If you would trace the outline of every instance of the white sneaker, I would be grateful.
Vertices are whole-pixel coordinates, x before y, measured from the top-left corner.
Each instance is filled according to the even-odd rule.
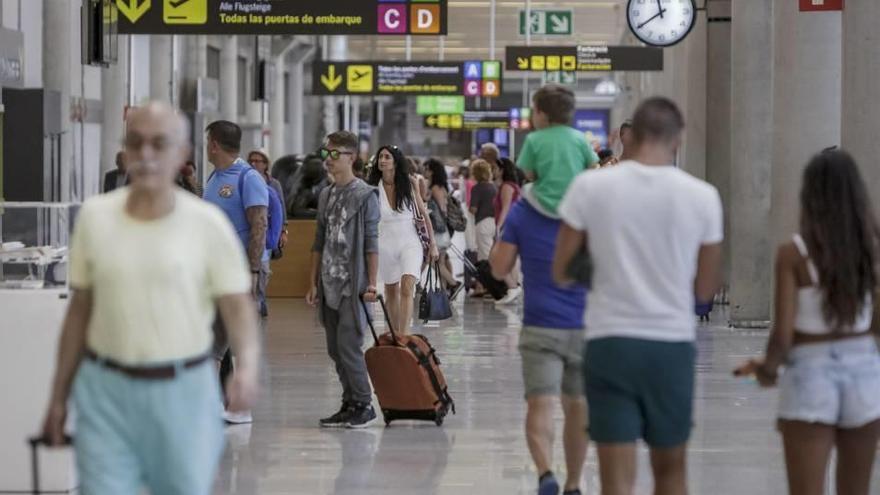
[[[238,413],[228,411],[224,411],[223,417],[226,422],[230,424],[245,424],[252,423],[253,419],[251,411],[247,411]]]
[[[498,306],[508,305],[514,303],[519,297],[522,293],[521,287],[517,287],[512,289],[508,289],[507,294],[501,299],[495,302],[495,305]]]

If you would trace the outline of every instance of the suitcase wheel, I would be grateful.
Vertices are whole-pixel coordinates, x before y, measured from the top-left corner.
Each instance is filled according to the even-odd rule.
[[[434,421],[435,423],[438,427],[442,426],[444,421],[444,417],[442,415],[438,414],[437,414]]]

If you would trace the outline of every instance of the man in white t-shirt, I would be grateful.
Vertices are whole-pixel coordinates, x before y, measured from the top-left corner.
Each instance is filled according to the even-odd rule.
[[[53,445],[62,444],[68,397],[72,397],[76,412],[75,444],[80,492],[92,495],[140,494],[145,484],[150,494],[209,495],[224,447],[220,391],[211,351],[213,338],[211,326],[217,306],[226,325],[238,363],[227,387],[230,411],[249,410],[255,398],[258,373],[257,319],[244,250],[228,218],[216,207],[175,186],[174,180],[187,152],[188,125],[169,105],[152,103],[130,114],[124,148],[132,185],[85,201],[78,216],[70,247],[69,282],[73,292],[61,335],[55,378],[43,430],[44,440]]]
[[[589,405],[589,431],[598,448],[603,494],[633,494],[636,469],[636,442],[642,438],[650,446],[657,494],[686,494],[686,449],[692,425],[696,321],[693,311],[695,299],[709,300],[719,288],[722,233],[722,204],[716,188],[672,166],[684,126],[682,114],[671,100],[651,97],[639,106],[633,120],[634,158],[617,166],[581,174],[571,186],[558,210],[564,222],[559,234],[553,270],[558,283],[568,283],[567,268],[585,243],[593,268],[590,302],[586,315],[587,343],[584,360],[585,386]]]

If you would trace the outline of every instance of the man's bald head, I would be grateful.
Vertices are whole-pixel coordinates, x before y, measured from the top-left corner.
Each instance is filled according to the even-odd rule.
[[[487,161],[491,164],[497,163],[500,158],[500,149],[493,143],[486,143],[481,146],[480,151],[480,158]]]
[[[134,110],[129,114],[125,142],[125,149],[127,170],[132,180],[132,189],[155,190],[159,188],[172,187],[176,174],[189,153],[189,126],[186,120],[173,108],[166,103],[152,102],[145,106]]]

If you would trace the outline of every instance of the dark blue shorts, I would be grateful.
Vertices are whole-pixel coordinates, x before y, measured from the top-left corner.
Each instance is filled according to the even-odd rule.
[[[642,438],[653,448],[669,448],[688,442],[692,426],[696,349],[692,342],[666,342],[614,337],[591,340],[586,345],[584,364],[586,394],[589,406],[589,431],[592,440],[598,443],[633,443]]]

